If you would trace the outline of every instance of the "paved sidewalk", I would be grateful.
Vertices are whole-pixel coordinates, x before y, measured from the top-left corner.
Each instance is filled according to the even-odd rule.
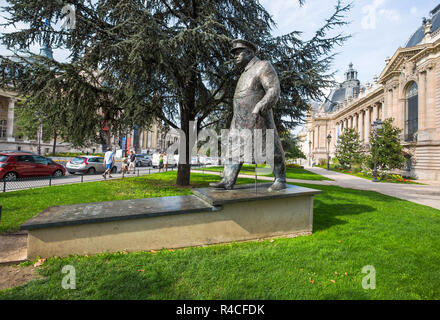
[[[334,180],[335,184],[342,187],[363,190],[375,191],[383,194],[410,201],[420,204],[429,206],[440,210],[440,184],[430,185],[403,184],[393,183],[375,183],[369,180],[333,171],[328,171],[324,169],[316,167],[306,167],[305,169],[317,174],[321,175]]]
[[[369,180],[342,173],[327,170],[317,167],[306,167],[304,169],[331,179],[334,181],[321,181],[309,180],[287,179],[287,182],[292,183],[301,183],[321,185],[334,185],[347,188],[362,190],[374,191],[401,199],[432,207],[440,210],[440,185],[435,182],[431,185],[402,184],[390,183],[374,183]],[[258,176],[258,180],[264,180],[273,181],[273,177],[266,177]],[[244,175],[238,175],[242,178],[254,178],[254,176]],[[203,173],[221,175],[217,172],[210,172],[206,171]],[[202,171],[196,170],[192,171],[202,173]]]

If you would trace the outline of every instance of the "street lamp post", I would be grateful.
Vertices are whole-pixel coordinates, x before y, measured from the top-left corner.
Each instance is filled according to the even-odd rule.
[[[312,146],[312,141],[309,141],[309,165],[311,168],[312,164],[312,158],[311,160],[312,152],[311,148]]]
[[[329,172],[330,168],[330,145],[332,137],[330,133],[327,137],[328,144],[327,153],[328,154],[327,161],[327,169]]]
[[[380,119],[377,119],[372,125],[374,132],[375,136],[374,155],[374,159],[373,178],[372,182],[378,182],[377,175],[377,144],[378,130],[382,129],[383,123]]]

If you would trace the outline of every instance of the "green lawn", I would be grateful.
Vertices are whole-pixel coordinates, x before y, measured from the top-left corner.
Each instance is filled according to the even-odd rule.
[[[4,193],[0,193],[0,203],[3,207],[0,225],[0,233],[10,232],[14,232],[18,230],[19,226],[45,209],[50,206],[118,200],[158,197],[180,195],[187,195],[191,194],[190,188],[180,188],[175,185],[176,176],[176,172],[167,172],[160,174],[155,174],[132,178],[75,184],[25,190]],[[214,176],[208,176],[201,174],[191,174],[191,181],[192,187],[208,186],[208,183],[220,180],[220,177]],[[240,179],[239,183],[253,183],[254,179]]]
[[[170,251],[163,250],[155,254],[143,252],[126,254],[122,253],[49,259],[38,271],[47,278],[33,281],[21,287],[0,291],[0,299],[440,299],[440,275],[438,271],[440,259],[440,211],[424,206],[369,191],[361,191],[331,186],[300,184],[324,191],[315,200],[314,232],[312,236],[270,241],[239,243]],[[63,290],[60,283],[65,274],[61,273],[62,267],[69,264],[76,268],[77,290]],[[112,181],[100,184],[117,191],[107,196],[127,197],[136,195],[126,188],[136,184],[127,180],[122,182]],[[364,290],[361,285],[363,276],[362,268],[367,265],[375,266],[377,276],[375,290]],[[168,188],[163,195],[177,190],[172,184],[173,172],[149,178],[165,180],[156,183]],[[136,194],[144,195],[143,189],[154,189],[141,178],[133,178],[143,185],[136,187]],[[202,185],[219,177],[194,175],[196,183]],[[191,191],[177,188],[184,194]],[[154,194],[160,195],[157,189]]]
[[[298,167],[292,168],[286,167],[286,177],[290,179],[296,179],[316,181],[331,180],[331,179],[325,177],[306,170],[302,168]],[[243,165],[240,174],[255,175],[255,165]],[[216,167],[212,167],[196,169],[196,170],[200,170],[216,172],[223,172],[223,166],[218,166]],[[264,174],[264,176],[268,176],[273,177],[272,173],[268,174]],[[263,168],[260,165],[259,168]]]

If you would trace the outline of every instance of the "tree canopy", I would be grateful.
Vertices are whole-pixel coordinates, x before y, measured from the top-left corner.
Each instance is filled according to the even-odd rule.
[[[360,140],[360,136],[355,128],[345,128],[343,134],[339,135],[339,140],[337,146],[335,155],[341,165],[345,168],[349,168],[353,165],[362,163],[364,159],[364,149]]]
[[[367,159],[367,165],[372,170],[374,166],[374,156],[376,153],[376,161],[378,170],[381,176],[383,177],[394,169],[400,169],[403,167],[406,160],[403,154],[403,147],[400,141],[399,135],[401,134],[402,130],[394,126],[392,117],[383,121],[383,125],[381,129],[377,129],[378,132],[372,131],[370,135],[371,147],[371,153]]]
[[[157,118],[172,127],[181,129],[188,137],[190,121],[195,121],[198,128],[212,125],[228,129],[232,111],[232,99],[238,75],[229,53],[231,40],[238,37],[257,44],[259,58],[270,60],[279,74],[282,91],[280,101],[273,111],[279,131],[291,129],[302,122],[310,100],[319,100],[322,96],[322,90],[333,85],[330,69],[335,47],[342,44],[348,36],[334,29],[346,24],[344,14],[351,6],[338,0],[334,11],[309,40],[302,40],[297,30],[276,38],[270,34],[276,23],[257,0],[147,0],[68,0],[75,8],[76,26],[71,30],[46,29],[44,21],[48,19],[55,22],[63,18],[63,1],[43,0],[38,1],[18,0],[7,0],[8,5],[5,9],[11,15],[6,25],[12,26],[16,23],[25,23],[27,27],[1,36],[2,43],[20,52],[13,60],[2,56],[0,85],[9,87],[29,97],[29,103],[37,105],[47,114],[59,113],[65,128],[75,145],[82,145],[95,138],[105,124],[113,134],[136,126],[144,127]],[[28,50],[32,44],[49,42],[52,46],[67,49],[71,54],[68,62],[59,62],[31,54]],[[189,185],[190,157],[187,144],[186,164],[179,164],[178,185]]]

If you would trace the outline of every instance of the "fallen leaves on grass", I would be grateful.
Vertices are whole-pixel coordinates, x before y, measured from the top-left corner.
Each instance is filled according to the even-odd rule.
[[[332,283],[336,283],[336,281],[335,280],[331,280]]]
[[[312,284],[316,283],[315,282],[313,279],[309,278],[309,282]]]
[[[43,259],[39,259],[34,265],[34,267],[38,267],[44,264],[46,260],[45,258]]]

